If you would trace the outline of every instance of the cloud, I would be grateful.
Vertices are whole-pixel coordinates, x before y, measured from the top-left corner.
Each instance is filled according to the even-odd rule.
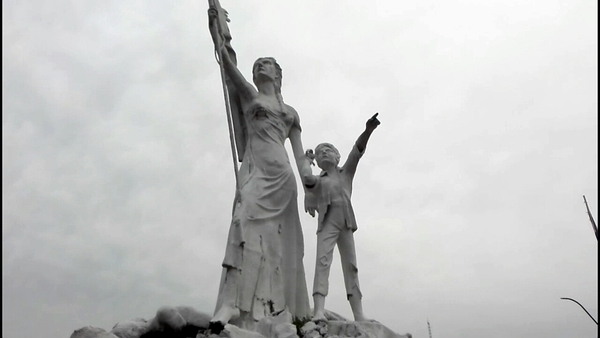
[[[226,2],[240,71],[249,78],[252,63],[259,56],[276,56],[284,71],[283,96],[300,114],[306,149],[326,140],[335,144],[345,158],[368,118],[377,111],[382,124],[372,136],[355,178],[353,201],[360,228],[355,237],[366,313],[400,333],[427,336],[426,319],[430,319],[433,336],[586,336],[596,332],[585,314],[559,297],[574,297],[597,318],[597,252],[581,196],[585,194],[597,218],[597,5],[586,2],[424,2],[405,4],[393,2]],[[2,205],[3,263],[3,337],[32,336],[62,337],[85,325],[110,329],[116,322],[137,317],[150,318],[161,305],[190,305],[211,314],[215,303],[234,190],[234,182],[220,77],[207,27],[204,4],[188,1],[175,4],[140,2],[63,2],[3,1]],[[327,307],[350,318],[338,256],[334,257]],[[316,220],[302,213],[307,283],[310,291],[314,274]]]

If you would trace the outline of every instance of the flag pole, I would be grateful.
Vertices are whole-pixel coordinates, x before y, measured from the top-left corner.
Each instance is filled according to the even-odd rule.
[[[226,83],[226,76],[224,66],[223,64],[222,49],[224,42],[221,30],[221,26],[219,23],[217,27],[219,34],[219,43],[215,47],[215,57],[220,69],[221,78],[224,96],[228,129],[233,162],[236,187],[236,197],[239,191],[238,166],[238,160],[235,141],[231,111],[229,96]],[[208,0],[209,7],[218,10],[214,0]],[[217,14],[221,16],[221,13]],[[220,21],[220,18],[216,19]]]

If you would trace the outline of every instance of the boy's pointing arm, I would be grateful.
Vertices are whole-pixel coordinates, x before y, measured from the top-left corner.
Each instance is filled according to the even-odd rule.
[[[365,149],[369,138],[372,133],[377,127],[380,123],[381,122],[377,119],[378,113],[376,113],[366,122],[366,126],[364,131],[360,135],[355,143],[360,153],[364,152]]]

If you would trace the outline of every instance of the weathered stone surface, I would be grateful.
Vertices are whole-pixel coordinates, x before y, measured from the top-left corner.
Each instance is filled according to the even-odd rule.
[[[140,318],[119,322],[112,328],[111,333],[116,336],[120,338],[139,338],[149,330],[149,323],[147,320]]]
[[[224,329],[219,336],[221,337],[232,338],[272,338],[270,337],[266,337],[261,334],[257,332],[247,330],[239,328],[233,325],[227,324]]]
[[[175,307],[163,306],[157,312],[154,318],[147,320],[139,318],[127,321],[120,322],[115,325],[111,331],[111,333],[120,338],[140,338],[181,337],[195,336],[198,330],[207,328],[211,317],[207,314],[198,311],[192,307],[186,306],[179,306]]]
[[[324,337],[328,336],[329,330],[328,331],[328,326],[326,322],[320,322],[317,326],[317,331]]]
[[[304,338],[319,338],[323,337],[336,338],[356,337],[363,338],[411,338],[411,334],[400,335],[394,332],[380,323],[372,322],[331,321],[319,321],[318,323],[310,322],[306,323],[300,330]]]
[[[309,321],[311,322],[307,322],[300,330],[302,335],[305,336],[310,332],[313,331],[318,331],[317,325],[315,322]]]
[[[185,321],[186,321],[187,325],[192,325],[204,328],[208,327],[211,317],[210,315],[199,311],[192,307],[188,306],[177,306],[176,308]]]
[[[344,321],[348,321],[347,319],[340,315],[334,312],[329,310],[325,310],[325,318],[326,316],[327,320]]]
[[[85,327],[84,327],[74,331],[70,338],[117,338],[115,335],[111,334],[100,328],[88,326],[87,326]]]
[[[176,308],[167,306],[162,306],[157,312],[154,321],[158,324],[154,326],[156,326],[159,328],[165,327],[178,331],[182,329],[186,325],[186,321]]]
[[[218,335],[206,331],[209,315],[201,314],[192,309],[188,314],[184,311],[176,313],[172,312],[172,308],[165,312],[161,307],[160,313],[150,321],[139,318],[129,321],[120,322],[113,328],[113,332],[109,333],[99,328],[88,326],[75,331],[70,338],[187,338],[191,337],[202,338],[298,338],[297,332],[290,313],[286,311],[277,316],[264,318],[256,325],[255,331],[243,329],[228,323],[222,332]],[[300,330],[300,338],[319,338],[323,337],[334,338],[412,338],[411,334],[399,335],[378,322],[355,322],[343,320],[333,321],[308,322]],[[167,327],[163,325],[174,319],[176,325],[180,318],[188,318],[185,324],[176,330],[171,327]],[[160,322],[163,327],[150,329],[152,322]]]
[[[358,322],[350,321],[330,311],[325,312],[328,320],[315,322],[311,321],[304,324],[298,332],[290,312],[286,310],[274,316],[264,318],[251,327],[243,328],[230,324],[225,325],[223,331],[218,334],[211,332],[208,328],[211,317],[190,307],[178,306],[180,307],[161,307],[157,312],[155,317],[150,320],[139,318],[117,323],[109,333],[100,328],[88,326],[75,331],[70,338],[301,338],[411,338],[411,334],[399,335],[378,322]],[[332,321],[328,318],[337,318]]]
[[[359,322],[337,321],[328,321],[327,326],[329,331],[329,335],[335,335],[341,337],[353,337],[376,338],[412,338],[411,334],[400,335],[394,332],[382,324],[374,322]]]
[[[276,316],[270,317],[266,317],[260,320],[256,327],[256,331],[266,337],[273,338],[298,338],[296,327],[292,322],[292,316],[290,312],[285,310]]]
[[[318,331],[310,331],[312,332],[308,332],[303,338],[320,338],[322,337]]]

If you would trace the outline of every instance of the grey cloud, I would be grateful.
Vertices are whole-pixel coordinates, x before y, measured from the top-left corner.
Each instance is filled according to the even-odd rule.
[[[326,3],[316,1],[299,3],[222,3],[231,12],[231,27],[242,73],[248,76],[255,57],[273,54],[284,67],[283,97],[300,112],[305,148],[326,140],[335,143],[345,156],[370,115],[379,110],[382,124],[372,137],[357,173],[353,198],[360,228],[356,236],[365,308],[371,316],[402,333],[427,336],[426,319],[431,321],[434,336],[587,336],[597,331],[590,319],[558,297],[575,297],[597,315],[597,269],[596,247],[580,196],[585,193],[597,217],[597,44],[594,33],[596,6],[582,2],[475,3]],[[234,188],[220,77],[206,23],[206,3],[108,2],[59,2],[3,1],[3,337],[40,335],[62,338],[81,326],[92,325],[110,329],[118,320],[151,316],[160,305],[190,305],[210,313],[214,308]],[[316,221],[303,213],[307,283],[312,284]],[[351,315],[342,288],[333,290],[327,306],[347,316]],[[332,285],[342,285],[341,270],[333,267]]]

